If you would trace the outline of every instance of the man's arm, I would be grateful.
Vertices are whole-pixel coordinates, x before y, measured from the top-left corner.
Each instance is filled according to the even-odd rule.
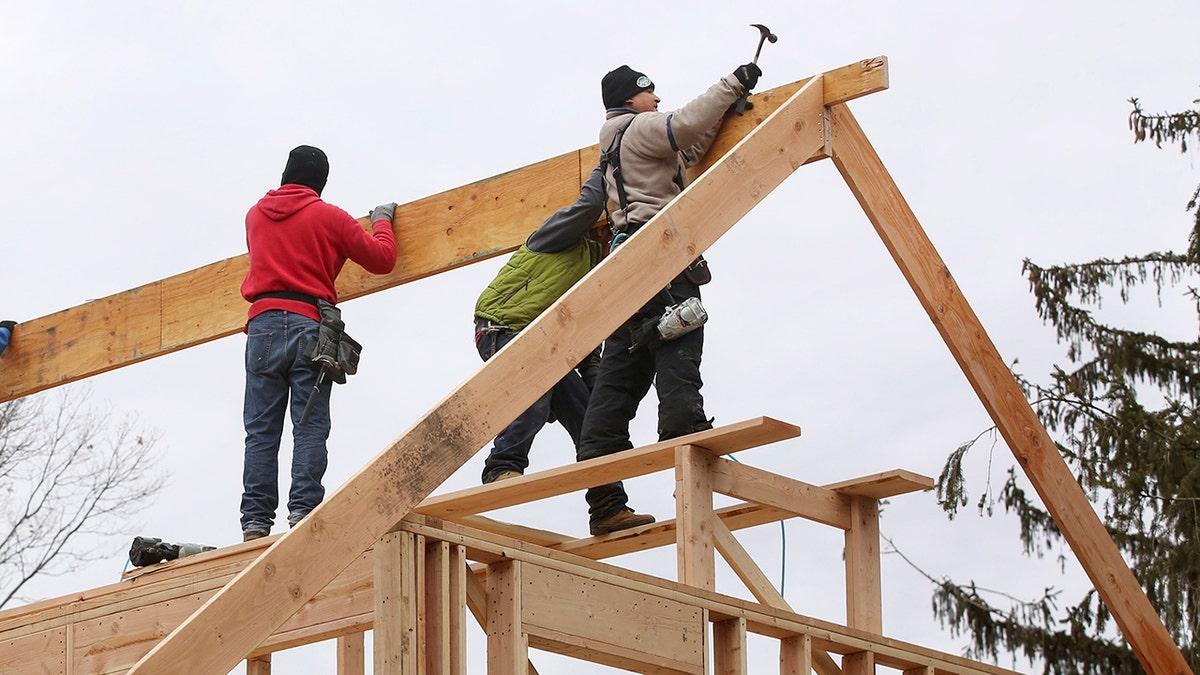
[[[603,212],[606,198],[603,183],[603,173],[598,165],[585,182],[578,199],[571,205],[558,210],[548,218],[543,223],[527,240],[526,245],[532,250],[539,253],[553,253],[565,250],[579,242],[598,220]]]

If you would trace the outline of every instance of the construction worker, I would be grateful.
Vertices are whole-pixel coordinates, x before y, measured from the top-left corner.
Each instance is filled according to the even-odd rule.
[[[286,413],[292,413],[293,445],[288,523],[293,527],[324,499],[322,479],[328,464],[326,443],[330,430],[329,402],[332,382],[314,391],[321,365],[304,356],[304,349],[318,337],[321,319],[317,300],[337,304],[335,280],[348,258],[374,274],[388,274],[396,264],[396,247],[392,226],[396,203],[380,205],[371,212],[372,230],[370,234],[345,211],[320,199],[330,168],[324,151],[304,144],[290,151],[279,188],[270,191],[249,210],[245,222],[250,265],[240,291],[250,304],[246,329],[244,422],[246,434],[241,521],[244,542],[269,535],[278,505],[278,456]],[[314,397],[306,425],[298,423],[310,397]]]
[[[687,183],[686,167],[700,160],[713,142],[726,110],[755,86],[762,71],[752,62],[725,76],[699,97],[674,112],[659,112],[654,83],[644,74],[624,65],[605,74],[600,85],[607,118],[600,129],[600,146],[609,162],[606,178],[608,197],[620,207],[611,214],[618,241],[632,235],[683,190]],[[691,298],[700,299],[700,286],[709,280],[707,264],[701,257],[617,329],[604,343],[603,355],[584,421],[577,458],[582,461],[632,448],[628,426],[652,383],[658,389],[658,440],[666,440],[713,427],[702,406],[700,367],[703,342],[703,327],[666,341],[656,334],[656,326],[668,308]],[[628,498],[620,481],[587,490],[590,533],[598,535],[654,522],[654,516],[636,513],[627,506]],[[620,164],[619,176],[611,167]]]
[[[585,181],[577,202],[552,214],[510,258],[479,297],[475,307],[475,343],[481,359],[487,361],[601,260],[604,243],[595,226],[605,207],[603,174],[599,165]],[[590,388],[599,354],[597,350],[558,382],[498,435],[484,465],[481,481],[486,484],[523,475],[529,464],[529,453],[534,438],[548,421],[555,418],[567,431],[578,449],[581,427]]]

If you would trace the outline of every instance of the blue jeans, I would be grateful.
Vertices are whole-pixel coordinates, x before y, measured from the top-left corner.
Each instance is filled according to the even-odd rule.
[[[530,463],[528,457],[535,436],[550,419],[552,414],[567,431],[578,449],[582,424],[588,401],[588,390],[579,374],[573,369],[528,409],[519,416],[496,437],[493,448],[485,462],[481,478],[485,484],[504,471],[515,471],[523,473]],[[516,336],[506,329],[477,333],[476,346],[481,357],[485,362]]]
[[[244,423],[246,432],[241,524],[243,530],[258,529],[270,532],[278,505],[278,459],[285,416],[290,408],[293,436],[291,482],[288,502],[289,524],[294,525],[322,501],[325,492],[321,482],[327,467],[327,440],[330,430],[330,395],[333,382],[327,379],[317,392],[306,425],[297,424],[318,380],[319,367],[302,355],[306,345],[318,336],[319,322],[305,316],[280,310],[269,310],[254,317],[248,324],[245,359],[246,379],[244,406]]]

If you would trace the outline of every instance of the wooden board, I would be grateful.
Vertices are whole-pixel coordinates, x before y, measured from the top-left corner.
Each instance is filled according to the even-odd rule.
[[[249,259],[243,254],[38,318],[20,322],[0,364],[0,402],[5,401],[241,332],[248,308],[239,291]],[[551,212],[573,202],[598,159],[598,147],[593,145],[399,206],[393,223],[399,253],[396,268],[389,275],[375,276],[349,262],[338,279],[339,297],[345,301],[513,251]],[[824,73],[826,104],[848,100],[888,88],[887,58],[875,57]],[[752,96],[756,106],[743,117],[730,117],[705,162],[693,169],[698,175],[810,80],[806,79]]]
[[[830,107],[833,141],[833,160],[980,399],[1073,550],[1147,672],[1168,675],[1190,672],[1188,665],[1034,411],[993,343],[853,116],[843,104]]]

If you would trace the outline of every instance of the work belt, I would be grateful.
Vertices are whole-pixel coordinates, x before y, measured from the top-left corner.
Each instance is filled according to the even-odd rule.
[[[476,317],[475,324],[475,338],[476,342],[485,334],[493,333],[503,331],[512,331],[508,327],[485,318],[480,317]]]
[[[273,291],[262,293],[254,297],[251,301],[252,303],[265,299],[282,299],[303,302],[311,305],[315,307],[319,307],[318,298],[314,296],[298,292],[288,291]]]

